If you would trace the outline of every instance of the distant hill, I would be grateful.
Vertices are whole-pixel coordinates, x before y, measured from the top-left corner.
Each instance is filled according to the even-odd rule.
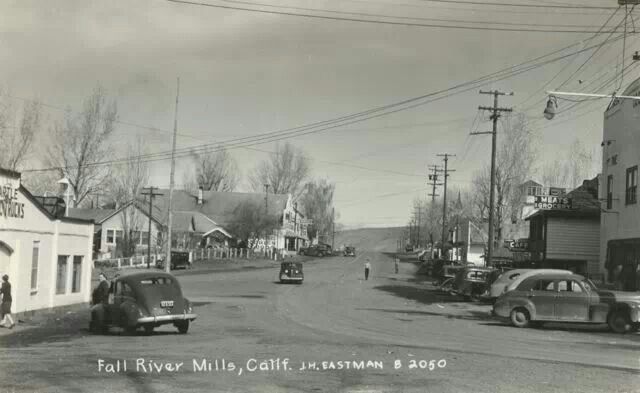
[[[388,228],[363,228],[347,230],[335,233],[335,247],[337,248],[346,245],[354,246],[358,250],[395,252],[397,248],[397,241],[402,238],[405,227],[392,227]]]

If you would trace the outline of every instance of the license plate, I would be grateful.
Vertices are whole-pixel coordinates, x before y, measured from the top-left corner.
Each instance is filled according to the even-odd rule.
[[[174,305],[174,301],[161,301],[160,303],[161,307],[165,308],[169,307],[173,307]]]

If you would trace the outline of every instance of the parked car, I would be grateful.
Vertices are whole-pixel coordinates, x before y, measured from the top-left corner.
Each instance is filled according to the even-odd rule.
[[[319,245],[313,245],[304,249],[299,250],[300,255],[323,257],[327,255],[331,255],[332,253],[330,246],[328,249],[325,245],[317,244]]]
[[[463,296],[467,300],[473,300],[475,301],[480,300],[481,296],[487,291],[487,280],[489,273],[493,271],[493,269],[481,267],[464,267],[463,269],[459,270],[455,277],[452,287],[452,293]]]
[[[495,301],[499,296],[506,292],[511,284],[516,285],[516,286],[525,279],[532,276],[540,274],[545,274],[572,273],[571,271],[558,269],[516,269],[503,272],[490,286],[489,290],[486,296],[489,300]]]
[[[171,251],[171,270],[175,270],[180,268],[183,269],[188,269],[192,268],[192,264],[189,259],[189,252],[179,251]],[[159,258],[156,263],[156,267],[159,269],[164,269],[165,265],[165,258]]]
[[[282,262],[279,275],[279,279],[281,283],[289,283],[294,282],[301,285],[304,279],[303,268],[303,264],[300,262]]]
[[[582,276],[570,273],[561,274],[538,274],[525,279],[516,288],[505,293],[499,297],[493,307],[492,313],[497,317],[508,318],[515,327],[526,327],[532,324],[541,324],[545,322],[555,321],[581,323],[607,323],[612,331],[619,333],[637,331],[640,327],[640,294],[636,292],[628,292],[604,290],[600,290],[589,280]]]
[[[344,248],[343,255],[346,256],[351,256],[355,257],[356,256],[355,247],[348,246]]]
[[[191,303],[183,296],[180,284],[175,276],[164,272],[151,271],[132,273],[117,277],[112,283],[108,303],[94,305],[91,310],[89,331],[106,333],[111,326],[123,327],[128,333],[133,333],[142,326],[147,334],[151,334],[154,328],[166,324],[173,324],[181,334],[188,333],[189,325],[197,316],[193,311]]]
[[[428,259],[430,255],[430,251],[425,249],[420,252],[419,252],[417,256],[419,261],[422,262],[426,261]]]

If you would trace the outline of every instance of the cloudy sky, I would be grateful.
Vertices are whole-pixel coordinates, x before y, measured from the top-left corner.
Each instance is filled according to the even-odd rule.
[[[113,143],[121,156],[129,143],[142,135],[147,153],[170,150],[177,80],[180,76],[178,148],[251,136],[327,120],[442,90],[572,45],[556,55],[565,55],[617,36],[609,33],[594,34],[613,13],[614,8],[561,8],[567,6],[616,7],[615,0],[509,0],[510,6],[493,6],[484,2],[397,0],[323,0],[201,1],[211,5],[330,17],[315,18],[212,7],[159,0],[90,1],[86,0],[0,1],[0,84],[14,99],[37,98],[44,103],[48,124],[62,119],[64,107],[76,112],[95,86],[102,85],[118,104],[120,121]],[[393,114],[290,139],[312,157],[313,176],[336,182],[336,207],[342,223],[349,226],[406,225],[414,197],[427,195],[427,165],[442,163],[438,153],[457,154],[450,162],[452,187],[469,187],[473,172],[490,161],[490,136],[469,136],[470,131],[486,131],[491,128],[486,115],[478,117],[478,105],[491,105],[491,98],[474,89]],[[483,88],[514,92],[514,96],[502,97],[499,104],[527,114],[540,152],[535,165],[563,156],[577,138],[597,152],[602,138],[602,113],[608,100],[585,102],[548,123],[542,117],[546,88],[590,92],[619,74],[622,40],[604,44],[586,64],[594,49],[500,81],[487,83]],[[231,151],[245,175],[276,146],[273,142],[252,146],[263,151],[239,148]],[[168,187],[169,161],[152,162],[152,186]],[[638,48],[636,35],[627,38],[627,59]],[[606,32],[620,23],[625,12],[619,10],[610,20]],[[188,167],[188,158],[178,160],[177,182]],[[625,75],[625,85],[639,74],[633,67]],[[353,19],[387,21],[409,25],[358,22]],[[555,32],[501,31],[489,29],[550,30]],[[619,82],[604,87],[600,92],[612,93]],[[26,167],[40,167],[36,157]],[[466,27],[461,29],[425,25]],[[630,31],[636,22],[628,19]]]

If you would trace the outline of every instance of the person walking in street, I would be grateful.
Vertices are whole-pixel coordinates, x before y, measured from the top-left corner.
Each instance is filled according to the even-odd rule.
[[[366,259],[365,268],[365,280],[368,280],[369,275],[371,268],[370,261],[369,263],[369,258]]]
[[[396,257],[395,260],[395,273],[398,274],[399,272],[399,258]]]
[[[11,315],[12,298],[11,293],[11,285],[9,282],[9,278],[6,274],[2,276],[2,283],[0,289],[0,295],[2,298],[0,305],[0,309],[1,319],[0,325],[7,328],[12,329],[15,325],[14,321]]]

